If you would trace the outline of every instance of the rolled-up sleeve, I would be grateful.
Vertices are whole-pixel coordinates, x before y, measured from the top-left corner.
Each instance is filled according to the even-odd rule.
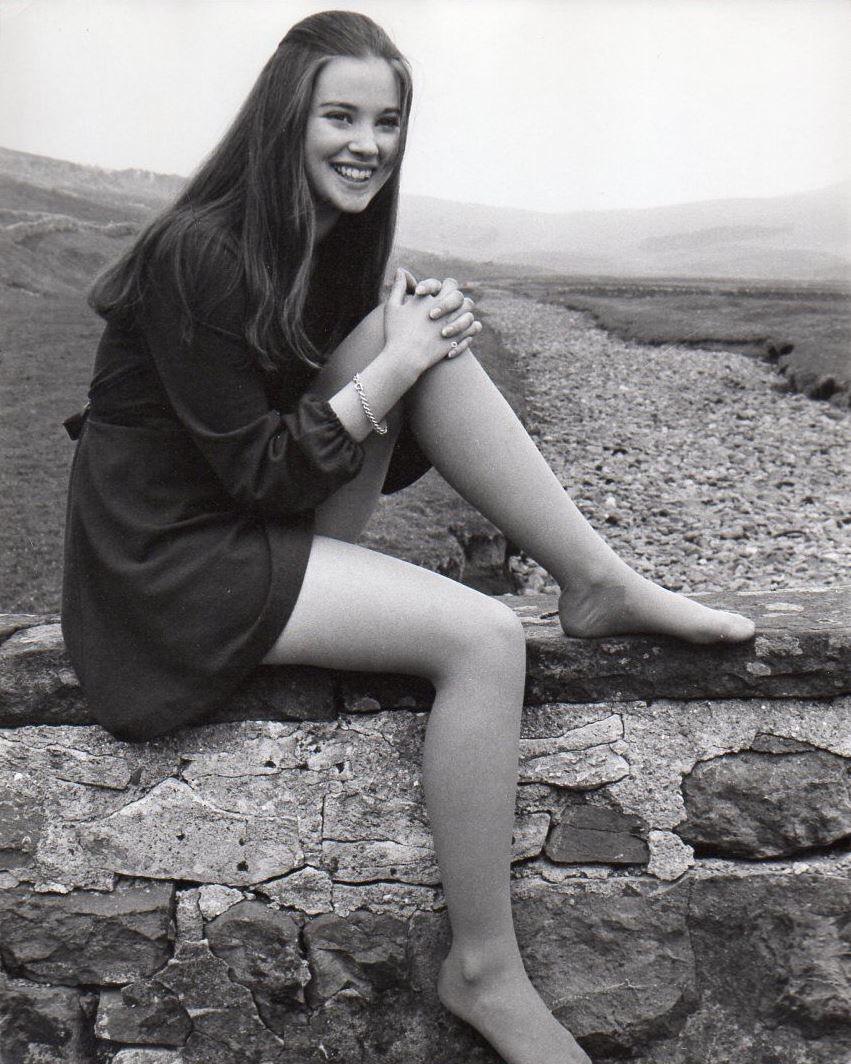
[[[307,391],[293,410],[285,413],[271,407],[263,375],[242,335],[245,301],[240,289],[218,295],[207,293],[199,317],[193,317],[191,335],[185,339],[180,299],[166,268],[152,262],[139,318],[153,361],[176,418],[187,431],[229,495],[242,508],[267,514],[290,513],[313,509],[359,472],[364,458],[363,446],[349,434],[327,401]],[[222,282],[212,262],[202,273]]]

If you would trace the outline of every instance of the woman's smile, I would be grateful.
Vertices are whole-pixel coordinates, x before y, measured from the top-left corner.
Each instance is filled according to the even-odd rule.
[[[375,171],[374,168],[366,168],[350,164],[332,163],[331,166],[338,174],[346,180],[359,185],[364,184],[368,181]]]
[[[319,230],[328,230],[340,213],[357,213],[364,210],[392,174],[398,160],[401,133],[400,95],[397,77],[389,62],[379,58],[336,57],[323,67],[316,79],[305,135],[305,164],[316,207]]]

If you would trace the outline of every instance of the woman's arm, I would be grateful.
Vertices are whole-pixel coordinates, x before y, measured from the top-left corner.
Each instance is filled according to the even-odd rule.
[[[203,319],[194,321],[191,339],[182,339],[182,307],[169,268],[154,262],[149,269],[149,283],[138,318],[154,363],[175,415],[216,474],[225,491],[243,508],[271,514],[290,513],[312,509],[359,473],[364,457],[360,443],[349,433],[327,401],[311,394],[303,395],[294,411],[285,414],[270,407],[264,379],[242,335],[245,302],[241,291],[226,292],[224,280],[231,265],[222,251],[222,261],[205,262],[204,274],[207,284],[224,295],[211,297],[208,288]]]
[[[454,353],[461,353],[480,327],[468,309],[472,302],[464,299],[453,279],[449,279],[435,290],[425,291],[420,295],[411,295],[417,288],[414,278],[406,271],[399,269],[385,308],[385,344],[376,357],[359,375],[373,413],[379,421],[413,385],[422,373],[436,362],[447,356],[453,339],[457,344]],[[353,382],[349,383],[329,399],[329,403],[339,419],[355,440],[362,441],[373,431]]]

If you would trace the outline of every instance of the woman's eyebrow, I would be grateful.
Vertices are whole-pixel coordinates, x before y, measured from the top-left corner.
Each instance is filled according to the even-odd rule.
[[[334,107],[354,111],[358,109],[356,105],[349,103],[335,100],[321,102],[318,107]],[[385,108],[379,113],[386,114],[401,115],[401,109],[394,106]]]

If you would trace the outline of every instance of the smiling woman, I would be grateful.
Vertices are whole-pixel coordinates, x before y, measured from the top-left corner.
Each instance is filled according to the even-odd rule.
[[[317,233],[321,239],[332,228],[340,212],[362,211],[391,175],[399,157],[401,108],[399,86],[393,70],[384,60],[337,58],[327,64],[316,79],[305,136],[305,158],[308,177],[316,199]]]
[[[551,1014],[526,974],[513,928],[509,878],[525,660],[523,629],[507,606],[445,577],[361,547],[356,542],[382,494],[406,486],[433,464],[454,487],[559,580],[561,625],[573,636],[655,631],[700,643],[748,639],[754,627],[741,616],[708,609],[645,581],[612,552],[579,513],[511,410],[468,349],[481,326],[453,278],[417,280],[401,269],[383,306],[379,297],[392,243],[411,97],[409,67],[385,33],[369,19],[348,11],[312,15],[291,29],[266,65],[230,129],[179,197],[94,286],[91,303],[106,320],[85,414],[68,426],[78,440],[69,489],[63,610],[65,640],[92,711],[105,728],[126,741],[142,741],[207,719],[261,663],[405,673],[426,677],[436,688],[423,753],[423,784],[452,930],[452,946],[439,971],[438,992],[446,1007],[480,1030],[509,1064],[587,1064],[588,1056]]]

